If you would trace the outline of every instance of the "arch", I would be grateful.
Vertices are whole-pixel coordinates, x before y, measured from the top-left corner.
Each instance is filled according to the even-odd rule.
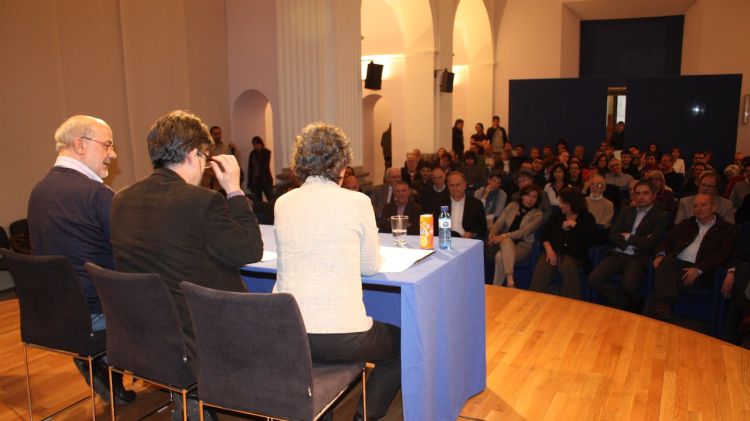
[[[369,171],[374,185],[381,184],[385,170],[385,163],[383,150],[381,146],[382,135],[391,125],[391,111],[387,99],[378,94],[369,94],[363,98],[363,165],[367,171]]]
[[[453,64],[453,70],[455,74],[452,107],[453,120],[463,118],[466,122],[466,127],[471,129],[464,131],[467,138],[473,133],[474,123],[481,122],[487,126],[493,113],[492,104],[493,80],[493,67],[494,61],[492,35],[489,16],[484,1],[480,0],[461,0],[457,8],[454,21],[453,42],[454,59]]]
[[[249,155],[252,150],[251,138],[255,136],[260,136],[269,150],[274,151],[273,120],[273,114],[270,101],[261,91],[250,89],[241,93],[234,102],[232,109],[232,131],[235,144],[240,151],[239,163],[245,174],[245,186],[248,180],[247,167]],[[276,174],[273,158],[270,163],[272,175]]]
[[[435,103],[434,63],[435,39],[433,27],[433,16],[430,0],[361,0],[362,42],[362,60],[384,64],[382,89],[376,94],[388,101],[376,101],[372,103],[376,112],[382,107],[387,107],[392,125],[392,157],[401,160],[407,151],[416,148],[428,151],[434,150],[436,140],[434,135]],[[365,168],[373,174],[373,182],[380,184],[379,166],[367,167],[375,161],[365,159]],[[373,142],[379,149],[381,132],[369,139],[371,143],[363,146],[363,151],[370,151]],[[363,90],[363,98],[372,95],[373,91]]]

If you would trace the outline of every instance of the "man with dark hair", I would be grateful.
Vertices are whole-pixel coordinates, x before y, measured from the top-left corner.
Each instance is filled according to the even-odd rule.
[[[464,150],[464,142],[463,131],[464,121],[461,119],[457,119],[452,129],[452,149],[453,151],[459,159],[461,158]]]
[[[58,155],[53,167],[31,192],[28,205],[28,218],[32,255],[63,255],[68,259],[76,273],[91,316],[92,330],[101,331],[107,329],[100,301],[95,288],[84,266],[87,261],[109,269],[115,269],[110,240],[110,212],[114,191],[102,181],[109,175],[109,164],[118,157],[114,150],[113,133],[108,124],[99,118],[78,115],[69,118],[57,129],[54,136]],[[109,400],[107,365],[100,358],[93,361],[94,388],[103,400]],[[114,394],[119,403],[132,402],[136,397],[135,393],[124,388],[121,375],[113,373]],[[87,364],[74,360],[87,382],[89,381]]]
[[[667,214],[655,202],[655,195],[652,186],[646,181],[638,181],[634,187],[634,200],[636,205],[626,208],[619,216],[609,232],[609,242],[615,246],[614,250],[597,265],[589,275],[589,283],[593,289],[605,299],[608,304],[621,309],[625,309],[637,302],[640,285],[653,255],[656,246],[668,224]],[[613,278],[618,274],[622,274],[622,282],[618,285],[613,282]]]
[[[195,338],[187,305],[179,287],[180,282],[186,281],[218,290],[245,292],[246,288],[238,272],[238,267],[261,260],[263,245],[257,220],[250,203],[240,188],[239,166],[233,155],[219,155],[209,158],[213,142],[207,128],[197,116],[185,111],[173,111],[159,118],[152,127],[147,137],[148,150],[154,170],[150,176],[122,190],[115,196],[112,207],[112,242],[117,269],[124,272],[155,273],[160,275],[170,291],[180,317],[187,348],[187,364],[195,372],[197,367]],[[204,170],[210,164],[227,196],[198,186]],[[197,403],[191,399],[188,413],[197,415]],[[181,417],[180,412],[174,412],[173,417]]]
[[[492,148],[492,152],[498,152],[502,151],[504,144],[508,142],[508,138],[506,130],[500,124],[500,117],[495,114],[492,118],[492,126],[488,128],[486,136],[490,141]]]
[[[625,124],[623,121],[619,121],[617,124],[615,129],[612,134],[609,142],[615,150],[622,150],[624,145],[625,128]]]
[[[420,204],[425,212],[432,212],[441,206],[450,204],[450,196],[446,184],[446,175],[443,169],[438,166],[431,171],[431,183],[420,191],[417,202]]]
[[[629,175],[635,179],[640,179],[640,172],[634,162],[633,154],[628,150],[623,150],[620,155],[621,165],[621,169],[623,173]]]
[[[712,284],[716,268],[726,263],[732,255],[734,249],[736,234],[734,227],[715,214],[711,195],[697,194],[694,201],[694,216],[683,221],[670,231],[666,239],[658,246],[653,265],[656,270],[654,287],[644,309],[644,314],[663,320],[670,320],[672,307],[682,289],[704,288]]]

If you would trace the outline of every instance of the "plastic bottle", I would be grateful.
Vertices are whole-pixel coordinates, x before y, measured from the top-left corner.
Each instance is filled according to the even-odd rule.
[[[438,221],[439,233],[439,245],[440,249],[446,250],[451,248],[451,218],[450,214],[448,210],[448,206],[441,206],[441,210]]]

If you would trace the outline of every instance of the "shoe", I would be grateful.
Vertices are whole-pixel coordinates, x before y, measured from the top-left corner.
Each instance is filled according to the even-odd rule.
[[[195,397],[188,396],[187,405],[187,409],[188,421],[197,421],[200,419],[199,412],[199,405]],[[182,421],[183,417],[182,414],[182,396],[179,394],[173,394],[173,400],[175,405],[175,409],[172,413],[172,421]],[[218,417],[213,409],[204,407],[204,421],[214,421],[218,420]]]
[[[654,314],[654,318],[663,321],[671,321],[671,311],[672,311],[670,302],[666,300],[661,300],[657,305]]]

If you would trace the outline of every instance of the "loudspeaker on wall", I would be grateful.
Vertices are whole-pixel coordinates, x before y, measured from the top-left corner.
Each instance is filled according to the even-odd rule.
[[[382,80],[383,65],[377,64],[370,62],[367,67],[367,71],[364,88],[372,90],[381,90]]]

